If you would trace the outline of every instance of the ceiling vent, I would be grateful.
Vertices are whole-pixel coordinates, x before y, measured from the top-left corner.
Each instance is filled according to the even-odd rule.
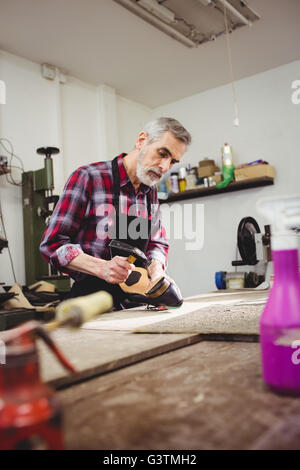
[[[246,1],[238,0],[133,0],[114,0],[114,1],[178,41],[188,47],[195,47],[207,42],[215,40],[226,32],[224,18],[225,8],[227,17],[229,32],[244,26],[251,26],[253,22],[259,19],[259,15],[252,10]]]

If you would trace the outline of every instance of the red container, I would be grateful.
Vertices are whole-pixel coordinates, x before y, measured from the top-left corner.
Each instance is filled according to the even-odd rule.
[[[42,328],[34,322],[30,322],[7,332],[1,338],[7,344],[6,351],[5,364],[0,364],[0,450],[25,449],[36,449],[59,450],[63,449],[62,408],[57,396],[51,388],[43,384],[40,378],[38,356],[35,338],[31,331]],[[57,353],[57,348],[44,331],[41,336],[46,335],[48,345]],[[20,336],[13,340],[7,340],[15,330]],[[31,324],[30,333],[24,333],[24,326]],[[64,359],[63,364],[74,372],[72,366]]]

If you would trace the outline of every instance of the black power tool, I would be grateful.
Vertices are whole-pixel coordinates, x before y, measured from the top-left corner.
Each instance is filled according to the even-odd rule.
[[[178,307],[182,305],[183,299],[179,290],[175,283],[173,282],[164,275],[154,280],[154,284],[150,282],[150,276],[148,270],[153,260],[147,258],[145,254],[139,249],[130,245],[130,244],[116,240],[112,240],[109,245],[110,249],[111,257],[118,256],[127,257],[129,262],[136,265],[124,283],[119,284],[121,288],[127,295],[128,300],[138,303],[148,304],[156,306]]]

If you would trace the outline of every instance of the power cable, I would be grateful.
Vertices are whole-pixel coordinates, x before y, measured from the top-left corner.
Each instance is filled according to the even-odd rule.
[[[2,225],[5,238],[7,241],[7,237],[5,225],[2,211],[1,202],[0,200],[0,215],[1,223]],[[14,267],[12,258],[9,246],[9,243],[8,246],[8,251],[10,259],[11,266],[14,279],[14,282],[17,283]]]
[[[24,170],[24,167],[22,159],[15,154],[13,146],[9,139],[5,138],[0,138],[0,147],[2,147],[6,153],[8,153],[10,158],[9,162],[7,166],[7,168],[11,171],[8,173],[6,173],[6,178],[7,182],[13,185],[18,186],[23,186],[22,181],[18,182],[14,180],[14,178],[12,174],[12,168],[18,168],[23,174]],[[12,165],[12,159],[15,158],[20,162],[21,166],[21,167],[16,166]],[[9,148],[7,148],[6,144],[8,144]]]
[[[232,54],[230,42],[228,22],[227,13],[227,9],[226,4],[224,0],[221,1],[223,1],[224,9],[224,17],[226,33],[227,52],[228,54],[229,69],[231,81],[233,97],[234,107],[234,115],[235,113],[234,124],[235,126],[239,126],[239,115],[237,99],[235,85],[235,80],[233,71]]]

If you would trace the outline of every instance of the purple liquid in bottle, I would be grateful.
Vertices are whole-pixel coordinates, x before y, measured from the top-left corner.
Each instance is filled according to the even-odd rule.
[[[280,250],[272,251],[272,255],[274,263],[274,284],[270,292],[268,300],[260,321],[260,338],[262,358],[263,378],[267,385],[274,391],[281,394],[300,395],[300,280],[298,262],[298,249]]]

